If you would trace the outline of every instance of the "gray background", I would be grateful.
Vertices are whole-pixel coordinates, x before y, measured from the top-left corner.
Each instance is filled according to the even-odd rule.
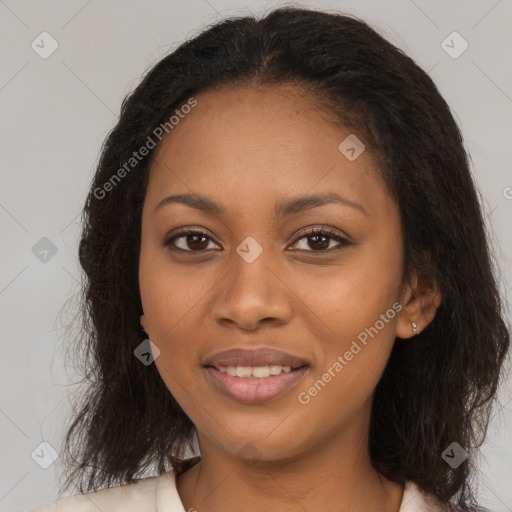
[[[59,315],[66,301],[78,291],[80,277],[76,255],[79,216],[104,136],[115,124],[122,98],[137,85],[143,71],[182,41],[198,33],[205,26],[227,16],[251,12],[258,15],[282,3],[232,0],[148,1],[28,1],[0,0],[0,108],[1,114],[0,161],[2,185],[0,191],[1,264],[0,269],[0,313],[2,321],[0,427],[0,511],[25,511],[58,498],[59,459],[52,464],[50,449],[41,443],[46,442],[59,452],[70,408],[69,393],[79,390],[72,367],[64,359],[66,318]],[[408,0],[380,1],[306,1],[302,5],[341,10],[364,18],[429,72],[447,101],[463,131],[493,237],[503,293],[507,292],[511,271],[512,238],[510,227],[512,212],[511,134],[512,130],[511,0],[445,1]],[[501,389],[500,406],[496,408],[478,468],[480,501],[495,512],[512,511],[512,387],[509,380]],[[45,30],[58,42],[58,49],[44,60],[30,45]],[[455,30],[470,44],[457,59],[447,54],[441,43]],[[448,38],[452,53],[460,51],[462,40]]]

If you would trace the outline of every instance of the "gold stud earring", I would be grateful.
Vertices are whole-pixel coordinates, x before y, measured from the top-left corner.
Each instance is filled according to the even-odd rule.
[[[411,321],[412,328],[413,332],[413,335],[416,335],[417,333],[417,325],[415,321]]]

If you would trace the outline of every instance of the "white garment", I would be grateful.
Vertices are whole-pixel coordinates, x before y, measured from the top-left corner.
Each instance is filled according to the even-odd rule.
[[[132,484],[103,489],[97,492],[65,497],[31,511],[32,512],[165,512],[185,512],[176,487],[176,471],[171,470],[158,477],[152,477],[144,478]],[[440,512],[444,510],[435,497],[425,495],[413,482],[407,482],[399,512]]]

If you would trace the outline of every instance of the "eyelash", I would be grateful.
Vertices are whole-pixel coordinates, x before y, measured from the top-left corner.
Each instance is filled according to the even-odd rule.
[[[316,236],[324,236],[329,239],[337,241],[340,245],[336,247],[323,250],[307,250],[304,252],[319,253],[326,254],[339,249],[353,245],[349,240],[341,236],[336,232],[328,228],[308,228],[300,233],[292,246],[304,238],[310,238]],[[198,250],[187,250],[175,247],[174,243],[177,239],[192,235],[197,235],[202,236],[211,240],[219,245],[216,241],[205,232],[200,230],[183,228],[173,235],[164,241],[164,245],[174,252],[191,253],[204,253],[208,251],[208,249]]]

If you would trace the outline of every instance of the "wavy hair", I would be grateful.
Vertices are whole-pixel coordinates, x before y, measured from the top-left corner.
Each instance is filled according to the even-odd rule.
[[[138,284],[141,214],[154,149],[105,194],[105,185],[162,124],[193,96],[216,87],[294,86],[323,107],[331,122],[357,129],[375,161],[390,194],[398,203],[404,235],[405,275],[418,268],[432,278],[441,290],[442,302],[432,323],[411,341],[396,340],[388,363],[375,391],[370,428],[370,451],[373,467],[392,482],[412,481],[450,506],[450,510],[467,511],[479,510],[470,484],[477,449],[483,441],[510,341],[499,294],[489,239],[460,130],[434,82],[414,61],[363,21],[352,16],[287,6],[272,11],[260,19],[249,16],[226,19],[205,29],[157,62],[123,101],[119,121],[106,138],[83,212],[79,259],[83,272],[81,326],[77,349],[87,389],[81,394],[65,439],[64,455],[68,474],[64,489],[74,482],[81,493],[135,482],[145,470],[160,474],[172,468],[182,473],[190,464],[185,457],[193,451],[195,427],[162,381],[155,365],[143,366],[133,351],[145,338],[139,323],[142,308]],[[453,469],[440,455],[454,441],[465,449],[470,458]]]

